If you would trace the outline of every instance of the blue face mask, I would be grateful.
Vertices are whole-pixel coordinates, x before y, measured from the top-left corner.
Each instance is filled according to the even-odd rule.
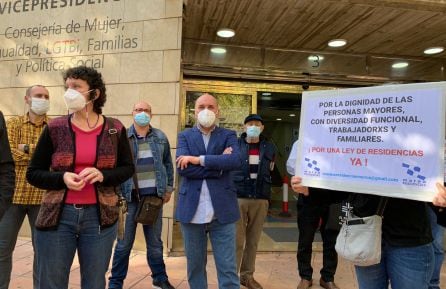
[[[147,126],[150,122],[150,117],[147,113],[143,112],[141,112],[134,115],[134,121],[140,126]]]
[[[253,125],[254,126],[248,126],[246,129],[247,138],[248,137],[254,138],[255,137],[259,137],[259,136],[261,132],[261,128],[257,126]]]

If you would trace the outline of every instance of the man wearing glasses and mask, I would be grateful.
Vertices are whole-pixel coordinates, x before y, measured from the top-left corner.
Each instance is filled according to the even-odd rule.
[[[171,157],[170,146],[167,137],[162,131],[151,126],[152,113],[150,105],[143,100],[134,105],[133,112],[133,123],[127,131],[135,166],[135,172],[134,176],[121,185],[121,190],[128,203],[128,215],[126,219],[124,239],[119,240],[115,248],[108,289],[123,288],[123,283],[128,271],[129,258],[135,238],[137,224],[135,220],[139,203],[143,202],[143,198],[156,196],[162,199],[163,203],[169,202],[173,189],[173,165]],[[152,273],[152,282],[153,288],[162,289],[171,289],[175,288],[169,283],[163,258],[163,244],[161,239],[162,221],[162,206],[153,225],[143,224],[143,230],[146,242],[148,264]]]

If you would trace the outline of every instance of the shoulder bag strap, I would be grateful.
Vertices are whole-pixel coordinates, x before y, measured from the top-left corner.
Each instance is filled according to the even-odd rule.
[[[378,215],[382,217],[388,200],[388,197],[381,197],[378,205],[376,215]]]
[[[106,116],[106,120],[108,125],[108,133],[110,137],[114,147],[115,163],[115,168],[117,164],[118,145],[118,141],[117,128],[116,130],[112,119],[107,117]]]
[[[114,124],[113,119],[106,117],[105,116],[108,126],[108,133],[111,139],[112,143],[114,147],[115,163],[115,167],[117,166],[118,152],[118,146],[119,142],[118,135],[118,131],[115,127]],[[121,193],[120,190],[116,190],[117,193],[120,199],[122,199],[123,198]]]
[[[118,196],[118,204],[119,212],[118,219],[117,240],[124,240],[125,232],[125,228],[126,216],[128,209],[127,203],[125,199],[121,193],[121,189],[116,189],[115,191]],[[115,161],[115,167],[117,166],[118,154],[118,146],[119,142],[118,135],[118,131],[114,125],[113,119],[106,117],[106,119],[108,126],[108,133],[111,139],[112,143],[114,147]]]

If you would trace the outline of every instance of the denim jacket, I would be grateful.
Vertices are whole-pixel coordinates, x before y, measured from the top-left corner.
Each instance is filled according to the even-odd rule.
[[[161,130],[151,127],[146,139],[149,144],[153,155],[156,180],[157,193],[162,198],[166,192],[173,192],[173,186],[174,174],[169,142],[165,134]],[[130,146],[132,146],[134,164],[136,165],[137,161],[138,151],[137,135],[133,124],[127,129],[127,135],[129,140]],[[121,192],[128,202],[132,202],[132,198],[133,176],[121,185]]]
[[[243,133],[239,139],[240,154],[242,161],[242,165],[240,169],[233,172],[232,177],[234,183],[237,189],[237,194],[238,198],[247,198],[270,199],[271,195],[271,164],[274,160],[276,151],[274,145],[268,141],[261,135],[260,138],[259,166],[256,180],[252,180],[250,177],[249,156],[249,144],[245,141],[246,137],[246,133]]]

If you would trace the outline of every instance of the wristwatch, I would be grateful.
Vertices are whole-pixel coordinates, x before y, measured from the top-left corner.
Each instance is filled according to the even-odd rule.
[[[29,154],[30,147],[29,144],[25,144],[23,148],[23,149],[26,154]]]

